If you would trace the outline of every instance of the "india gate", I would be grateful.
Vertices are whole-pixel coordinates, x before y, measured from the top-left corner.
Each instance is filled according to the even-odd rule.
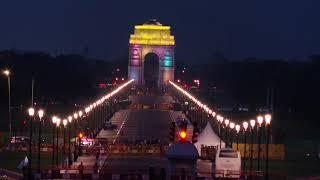
[[[175,40],[173,35],[171,35],[171,30],[170,26],[165,26],[155,20],[150,20],[142,25],[135,25],[134,30],[134,34],[130,34],[129,45],[129,52],[128,75],[128,79],[134,79],[135,84],[138,85],[154,86],[159,87],[167,85],[169,80],[174,81],[174,54]]]

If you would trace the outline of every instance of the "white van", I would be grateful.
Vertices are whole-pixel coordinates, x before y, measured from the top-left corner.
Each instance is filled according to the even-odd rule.
[[[241,170],[241,158],[240,151],[234,150],[230,148],[224,148],[222,149],[218,149],[216,154],[214,170],[216,179],[217,178],[240,178]]]

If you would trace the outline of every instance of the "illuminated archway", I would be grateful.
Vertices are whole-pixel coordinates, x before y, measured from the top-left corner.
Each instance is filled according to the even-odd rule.
[[[169,80],[174,81],[174,52],[175,40],[170,31],[170,26],[164,26],[158,22],[154,20],[150,20],[142,25],[136,25],[134,29],[134,34],[130,34],[129,47],[129,56],[128,75],[129,79],[135,79],[134,83],[138,85],[145,85],[144,68],[144,64],[145,56],[150,53],[155,53],[159,58],[159,73],[157,85],[161,86],[169,84]]]
[[[156,87],[158,86],[159,72],[159,56],[156,54],[152,52],[147,54],[146,55],[144,59],[143,70],[144,68],[144,76],[145,86],[148,87],[153,88],[151,87]]]

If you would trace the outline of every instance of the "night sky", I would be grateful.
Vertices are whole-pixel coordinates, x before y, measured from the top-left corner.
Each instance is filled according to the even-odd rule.
[[[270,58],[307,59],[308,55],[320,53],[320,0],[270,0],[266,1],[252,0],[241,1],[237,0],[230,1],[212,0],[188,1],[175,0],[143,1],[120,0],[116,1],[105,0],[2,0],[0,7],[0,49],[15,48],[19,50],[29,50],[44,51],[52,53],[80,53],[87,44],[90,56],[107,60],[114,60],[127,56],[128,46],[128,38],[135,24],[141,24],[151,18],[157,18],[162,24],[172,26],[173,32],[176,38],[176,56],[178,61],[204,61],[210,58],[213,52],[223,52],[227,57],[237,60],[247,57]]]

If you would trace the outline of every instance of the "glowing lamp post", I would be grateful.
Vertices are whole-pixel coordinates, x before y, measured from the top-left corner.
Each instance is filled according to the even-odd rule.
[[[213,111],[211,114],[213,118],[214,117],[216,116],[216,112]]]
[[[84,112],[80,111],[78,113],[80,119],[82,117],[83,113]]]
[[[222,139],[221,141],[222,137],[222,131],[221,133],[222,129],[223,117],[219,115],[216,116],[216,117],[219,123],[219,131],[220,145],[220,150],[222,147]]]
[[[68,123],[68,120],[67,119],[63,119],[62,121],[63,127],[63,159],[65,159],[66,155],[66,131]]]
[[[75,120],[76,119],[78,118],[78,114],[76,113],[75,112],[73,116]]]
[[[53,126],[52,129],[52,133],[53,137],[52,142],[52,151],[53,149],[52,154],[52,167],[54,164],[55,150],[55,142],[54,144],[55,140],[55,126],[57,125],[55,125],[57,121],[57,117],[55,116],[53,116],[52,119]]]
[[[44,115],[44,111],[40,109],[38,112],[39,122],[39,128],[38,132],[39,130],[38,134],[39,132],[38,137],[38,173],[40,173],[40,159],[41,143],[41,135],[42,123],[42,119]]]
[[[251,134],[251,139],[250,154],[250,172],[252,175],[252,171],[253,165],[252,167],[253,163],[253,145],[254,141],[253,143],[254,139],[253,136],[253,132],[255,125],[256,121],[252,119],[251,121],[250,119]]]
[[[78,117],[79,117],[77,113],[75,113],[73,114],[73,118],[75,121],[75,125],[79,124],[77,122]],[[76,133],[76,132],[75,131],[75,133]]]
[[[76,131],[77,127],[77,124],[78,114],[76,113],[73,114],[73,118],[75,121],[75,137],[76,135],[77,131],[76,133],[77,129]]]
[[[237,124],[235,127],[237,135],[237,140],[236,141],[237,145],[237,149],[238,151],[239,139],[240,125]]]
[[[56,147],[57,151],[56,154],[56,164],[58,167],[59,152],[59,132],[61,120],[60,118],[57,118],[56,123],[56,130],[57,128],[56,135]]]
[[[269,146],[270,130],[271,118],[272,118],[270,114],[266,114],[268,115],[265,115],[265,122],[267,130],[267,135],[266,150],[266,173],[265,171],[266,175],[266,180],[268,180],[268,167],[269,163],[268,165],[269,157]]]
[[[73,115],[73,120],[75,121],[74,124],[74,135],[75,139],[74,146],[74,163],[77,159],[78,156],[77,147],[78,149],[77,144],[77,136],[78,122],[77,124],[78,115],[79,114],[75,113]]]
[[[85,115],[86,119],[85,119],[87,122],[85,129],[85,132],[88,136],[90,129],[90,118],[89,117],[90,107],[86,107],[88,108],[85,108]]]
[[[68,130],[68,165],[71,165],[72,164],[71,155],[71,130],[72,116],[68,116],[68,123],[69,121],[68,125],[69,123]]]
[[[28,111],[28,113],[30,117],[30,128],[29,133],[30,131],[29,136],[29,160],[28,158],[29,162],[28,160],[29,166],[29,176],[30,180],[32,178],[32,174],[31,170],[32,166],[31,163],[32,165],[32,131],[33,127],[32,126],[34,118],[35,113],[35,109],[33,108],[29,108]]]
[[[65,152],[66,138],[66,128],[68,121],[67,119],[63,119],[62,123],[63,121],[63,156],[65,159]]]
[[[10,71],[8,70],[4,70],[3,73],[4,75],[9,76],[10,75]]]
[[[228,126],[230,122],[228,119],[226,119],[224,120],[225,126],[225,148],[227,148],[228,144]]]
[[[257,118],[258,128],[257,126],[258,130],[258,163],[257,168],[259,172],[260,169],[260,155],[261,149],[260,151],[261,143],[261,129],[263,121],[263,117],[262,116],[258,116]]]
[[[7,69],[3,71],[3,76],[4,74],[7,78],[8,84],[8,114],[9,130],[9,138],[13,137],[12,136],[12,131],[11,116],[11,86],[10,73],[11,72]],[[10,140],[11,142],[11,139]]]
[[[246,169],[246,159],[247,151],[246,153],[247,147],[246,149],[247,134],[248,122],[244,121],[246,122],[243,122],[244,134],[244,156],[243,171],[247,170]]]
[[[230,138],[231,136],[230,141],[230,146],[232,149],[233,141],[233,133],[232,133],[235,127],[235,123],[231,122],[229,126],[231,130],[231,133]]]

